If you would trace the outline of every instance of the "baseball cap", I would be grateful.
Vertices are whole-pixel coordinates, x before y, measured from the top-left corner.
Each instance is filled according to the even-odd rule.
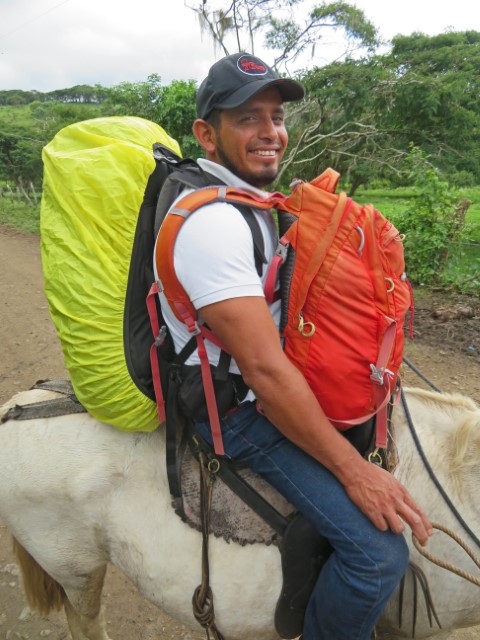
[[[247,53],[237,53],[223,58],[215,63],[210,69],[208,74],[199,87],[196,103],[198,118],[205,119],[215,109],[230,109],[235,108],[243,104],[256,94],[264,89],[273,86],[277,87],[284,102],[301,100],[304,96],[304,88],[300,83],[291,79],[279,77],[277,73],[265,63],[257,57]]]

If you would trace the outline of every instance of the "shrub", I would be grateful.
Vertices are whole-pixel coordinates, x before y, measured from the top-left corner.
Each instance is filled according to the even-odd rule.
[[[417,148],[412,147],[410,155],[410,163],[413,170],[412,175],[417,192],[410,205],[401,215],[401,228],[405,235],[405,253],[410,280],[415,283],[434,284],[441,283],[443,274],[447,265],[449,247],[452,242],[460,237],[464,228],[466,212],[470,203],[464,200],[459,202],[457,193],[452,190],[447,181],[441,179],[436,168],[430,164],[426,155]]]

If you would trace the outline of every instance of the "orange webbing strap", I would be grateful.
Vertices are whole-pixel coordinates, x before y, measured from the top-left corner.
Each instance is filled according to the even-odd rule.
[[[195,190],[177,201],[164,220],[156,243],[155,260],[157,271],[161,278],[163,291],[175,316],[187,326],[189,332],[196,338],[208,413],[215,451],[219,456],[224,454],[220,423],[211,370],[205,346],[204,340],[208,339],[222,350],[227,351],[213,333],[204,326],[197,323],[198,315],[176,275],[173,256],[173,248],[180,229],[186,219],[196,210],[208,204],[216,202],[224,202],[264,209],[269,209],[286,200],[286,196],[280,193],[273,193],[264,198],[244,190],[223,186],[213,186]],[[158,320],[153,328],[155,336],[158,336]],[[163,396],[159,395],[161,402],[164,406]],[[155,366],[152,359],[152,373]]]
[[[252,192],[237,188],[222,186],[215,186],[198,189],[188,194],[176,202],[169,212],[186,217],[203,206],[216,202],[224,202],[235,205],[235,204],[242,205],[263,209],[270,209],[277,206],[281,206],[287,199],[287,196],[279,192],[268,193],[266,197],[262,197]]]
[[[372,381],[376,372],[382,374],[377,386],[378,394],[380,397],[383,384],[385,379],[387,383],[387,388],[384,400],[378,405],[379,397],[377,397],[377,405],[376,446],[379,448],[387,448],[387,440],[388,436],[387,429],[388,425],[387,406],[391,396],[390,381],[391,372],[386,368],[391,354],[396,334],[396,322],[392,321],[385,332],[382,342],[378,357],[375,371],[372,370]]]
[[[296,310],[300,311],[305,302],[310,286],[325,258],[333,242],[345,213],[352,204],[352,200],[345,195],[342,191],[339,195],[337,204],[323,235],[308,263],[307,267],[305,271],[297,297],[296,304]]]
[[[226,202],[233,205],[247,206],[264,209],[269,209],[286,201],[287,197],[279,193],[269,194],[267,198],[262,198],[252,193],[238,189],[222,186],[215,186],[196,190],[180,199],[170,211],[163,223],[156,243],[155,254],[155,261],[158,275],[160,274],[165,295],[178,320],[184,321],[177,311],[175,303],[177,299],[187,306],[190,305],[190,313],[194,313],[187,294],[176,276],[173,255],[173,248],[180,229],[187,218],[195,211],[201,207],[216,202]]]

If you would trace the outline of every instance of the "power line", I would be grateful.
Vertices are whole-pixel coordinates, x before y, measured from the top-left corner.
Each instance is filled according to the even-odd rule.
[[[0,35],[0,39],[6,37],[20,30],[25,26],[33,22],[47,14],[52,12],[57,9],[61,6],[71,1],[72,0],[63,0],[63,1],[47,10],[25,21],[18,26],[11,30]]]

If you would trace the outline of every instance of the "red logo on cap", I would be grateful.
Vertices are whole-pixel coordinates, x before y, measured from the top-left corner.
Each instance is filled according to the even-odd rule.
[[[248,75],[267,75],[268,69],[264,63],[259,59],[248,56],[243,56],[238,59],[237,64],[239,70]]]

